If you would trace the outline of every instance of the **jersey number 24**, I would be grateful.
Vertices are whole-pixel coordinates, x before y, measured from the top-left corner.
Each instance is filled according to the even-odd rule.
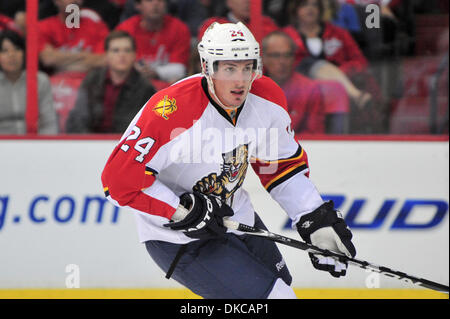
[[[146,138],[139,139],[135,144],[134,149],[140,154],[134,159],[140,163],[144,162],[144,157],[148,154],[155,141],[155,140],[149,137],[144,137]],[[126,139],[126,141],[134,140],[138,139],[141,133],[141,129],[139,127],[135,126],[134,126],[132,130],[132,134],[129,135]],[[127,153],[130,148],[130,146],[125,143],[123,144],[122,145],[120,149]]]

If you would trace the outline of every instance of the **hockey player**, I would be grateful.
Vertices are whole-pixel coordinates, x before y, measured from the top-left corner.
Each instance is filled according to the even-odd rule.
[[[223,217],[261,228],[265,226],[253,208],[248,193],[241,187],[250,164],[273,199],[281,205],[304,240],[320,247],[353,256],[357,253],[351,241],[352,234],[331,202],[324,202],[308,176],[309,172],[307,155],[294,138],[283,92],[271,79],[261,76],[260,46],[249,30],[241,23],[214,23],[207,30],[198,46],[203,74],[189,77],[157,93],[149,100],[135,117],[110,156],[102,174],[102,181],[106,197],[116,205],[129,208],[135,212],[140,240],[159,267],[178,282],[204,298],[297,298],[290,285],[292,278],[279,250],[273,242],[226,229],[223,225]],[[314,267],[328,272],[337,277],[345,275],[346,265],[329,257],[309,255]]]

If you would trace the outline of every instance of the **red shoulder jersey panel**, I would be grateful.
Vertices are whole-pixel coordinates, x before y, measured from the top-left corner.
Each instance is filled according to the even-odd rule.
[[[262,76],[262,77],[254,81],[251,88],[250,93],[254,94],[258,96],[276,104],[283,108],[284,110],[288,111],[286,97],[282,89],[270,78],[266,76]]]
[[[102,181],[105,192],[122,206],[129,206],[140,211],[169,218],[170,218],[176,209],[165,202],[145,194],[143,190],[151,186],[155,180],[156,171],[146,165],[153,158],[160,148],[194,124],[201,116],[209,102],[201,87],[201,77],[193,77],[160,91],[153,95],[133,121],[134,125],[127,130],[128,135],[118,144],[109,158],[102,174]]]
[[[273,161],[266,161],[254,158],[251,164],[254,170],[260,179],[263,186],[269,191],[295,174],[309,169],[307,154],[299,144],[297,151],[290,157]],[[273,80],[266,76],[264,76],[253,83],[250,93],[254,94],[273,103],[278,105],[288,112],[286,96],[283,91]],[[271,165],[276,165],[276,169],[270,174],[260,174],[257,172],[269,171],[262,169]],[[287,127],[282,129],[288,130],[291,128]],[[309,176],[309,172],[304,175]]]

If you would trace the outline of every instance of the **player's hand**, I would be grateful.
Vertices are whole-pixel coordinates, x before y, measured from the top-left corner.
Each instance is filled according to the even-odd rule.
[[[331,200],[323,204],[314,211],[303,216],[296,225],[300,236],[307,242],[320,248],[343,254],[349,257],[354,257],[356,254],[356,250],[351,240],[353,235],[339,212],[334,209],[334,204]],[[327,257],[322,255],[309,253],[312,264],[315,268],[321,270],[328,271],[332,276],[336,277],[345,276],[347,267],[347,263],[339,261],[332,257]]]
[[[227,230],[223,224],[223,218],[226,216],[232,216],[234,213],[232,209],[227,204],[223,203],[217,198],[213,196],[207,195],[195,191],[192,193],[185,193],[180,198],[180,204],[187,209],[187,215],[178,220],[181,214],[175,213],[172,218],[176,221],[163,225],[174,230],[180,230],[184,232],[186,236],[193,238],[204,239],[219,237],[225,234]]]

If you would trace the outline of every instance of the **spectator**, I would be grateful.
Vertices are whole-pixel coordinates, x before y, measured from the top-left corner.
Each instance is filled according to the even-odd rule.
[[[381,15],[385,17],[390,17],[390,18],[395,20],[396,19],[395,15],[392,11],[392,7],[396,6],[404,0],[339,0],[340,3],[347,4],[364,6],[364,7],[370,4],[375,4],[379,6],[381,10]]]
[[[14,18],[15,14],[20,11],[25,11],[26,1],[24,0],[9,0],[7,1],[0,1],[0,13],[10,17],[10,18]]]
[[[124,31],[112,31],[105,40],[106,62],[107,66],[95,69],[88,73],[81,84],[75,106],[70,113],[66,125],[67,132],[72,133],[123,133],[132,119],[149,98],[155,93],[154,89],[140,73],[135,70],[134,65],[136,58],[136,44],[133,37]]]
[[[140,72],[158,88],[167,86],[185,76],[187,70],[190,52],[190,46],[191,36],[187,25],[177,18],[166,13],[167,9],[166,0],[136,0],[136,7],[140,13],[124,21],[116,27],[117,30],[125,30],[135,38],[137,46],[137,58],[136,69]]]
[[[212,17],[206,20],[200,28],[198,34],[197,38],[200,40],[206,30],[213,22],[226,23],[236,23],[240,21],[247,25],[247,27],[251,28],[250,21],[250,0],[226,0],[226,5],[228,9],[226,16],[220,17]],[[275,23],[269,16],[262,16],[262,37],[264,37],[271,32],[280,28]],[[250,31],[254,31],[250,29]]]
[[[22,36],[25,34],[25,8],[26,4],[25,0],[12,0],[10,1],[0,1],[0,31],[3,29],[10,29],[16,32]]]
[[[262,4],[263,4],[263,12],[267,15],[273,19],[278,26],[283,27],[289,24],[289,18],[288,20],[289,14],[290,0],[264,0]]]
[[[252,27],[250,24],[250,0],[226,0],[227,13],[223,16],[218,16],[212,17],[208,19],[203,23],[199,29],[197,36],[198,41],[200,41],[203,35],[206,30],[213,22],[224,23],[233,23],[242,22],[253,32]],[[262,32],[261,36],[264,37],[271,32],[279,29],[275,22],[268,16],[262,16]],[[192,63],[190,66],[191,74],[201,72],[201,68],[199,62],[198,50],[194,50],[192,56]]]
[[[17,11],[14,17],[14,21],[16,24],[19,30],[18,33],[21,34],[25,35],[26,33],[26,15],[25,11]]]
[[[58,10],[54,2],[54,0],[39,0],[38,15],[38,19],[41,20],[45,19],[58,14]]]
[[[263,39],[262,45],[263,53],[263,64],[265,68],[265,73],[273,79],[283,90],[286,96],[288,108],[292,121],[292,129],[297,133],[321,133],[340,134],[348,132],[348,122],[347,115],[349,108],[349,104],[348,97],[344,89],[339,83],[330,81],[318,81],[312,80],[302,75],[294,70],[295,52],[295,44],[291,38],[285,33],[281,31],[276,31],[271,33]]]
[[[404,51],[403,45],[407,47],[410,40],[403,39],[404,36],[413,37],[414,27],[412,22],[413,18],[411,14],[415,1],[391,0],[339,0],[341,9],[337,20],[332,22],[338,25],[345,28],[350,31],[359,45],[366,57],[371,61],[379,61],[388,58],[392,59],[402,51]],[[378,6],[380,15],[379,17],[380,26],[376,28],[369,28],[366,23],[368,18],[367,5],[374,4]],[[361,32],[355,32],[350,26],[349,21],[354,18],[352,11],[355,11],[360,20],[361,28]],[[347,19],[343,20],[344,16],[344,12],[347,12]],[[338,0],[326,0],[325,1],[335,2]]]
[[[123,6],[123,2],[111,0],[84,0],[84,6],[86,9],[90,9],[94,11],[100,15],[102,20],[105,22],[109,29],[113,29],[119,22],[121,11],[121,6]]]
[[[0,32],[4,30],[12,30],[20,34],[21,33],[23,33],[23,31],[17,23],[16,21],[9,17],[0,13]]]
[[[26,107],[26,89],[25,52],[25,42],[21,36],[10,30],[0,31],[0,134],[26,134],[26,123],[25,119]],[[38,125],[38,134],[57,134],[57,117],[53,105],[51,89],[49,80],[46,74],[39,71],[37,75],[38,87],[38,106],[39,110]]]
[[[204,22],[204,21],[213,16],[220,16],[226,12],[225,3],[221,0],[177,0],[177,9],[178,15],[182,21],[184,21],[189,27],[192,36],[196,38],[200,27]]]
[[[120,22],[122,22],[126,20],[139,13],[138,9],[136,7],[136,2],[140,1],[138,0],[125,0],[122,8],[122,12],[120,16]],[[177,15],[179,0],[166,0],[166,6],[167,10],[166,12],[171,15],[175,16]],[[219,1],[221,0],[216,0]]]
[[[349,3],[341,3],[337,0],[322,0],[324,8],[323,20],[327,22],[331,22],[335,25],[345,29],[354,34],[358,34],[361,30],[361,26],[360,19],[358,13],[353,5]]]
[[[355,42],[347,31],[341,28],[328,23],[324,23],[320,20],[323,13],[322,1],[316,0],[296,0],[294,6],[293,14],[295,19],[294,24],[286,27],[284,31],[291,36],[297,45],[296,58],[296,64],[301,72],[305,75],[314,79],[331,80],[337,81],[344,86],[348,95],[359,109],[363,109],[371,101],[372,97],[370,93],[361,90],[352,82],[351,77],[365,72],[368,65],[368,63]]]
[[[58,14],[42,20],[38,23],[39,33],[39,53],[40,60],[46,68],[50,68],[57,72],[72,71],[86,73],[92,68],[104,65],[104,59],[103,50],[101,45],[108,33],[108,28],[102,20],[96,21],[88,17],[81,15],[80,20],[79,27],[68,27],[66,24],[66,19],[71,12],[66,12],[66,7],[71,4],[82,6],[83,0],[54,0],[54,4],[57,6]]]
[[[126,0],[122,9],[121,15],[120,16],[119,23],[124,21],[134,16],[135,15],[139,14],[138,10],[136,9],[136,5],[135,0]]]

